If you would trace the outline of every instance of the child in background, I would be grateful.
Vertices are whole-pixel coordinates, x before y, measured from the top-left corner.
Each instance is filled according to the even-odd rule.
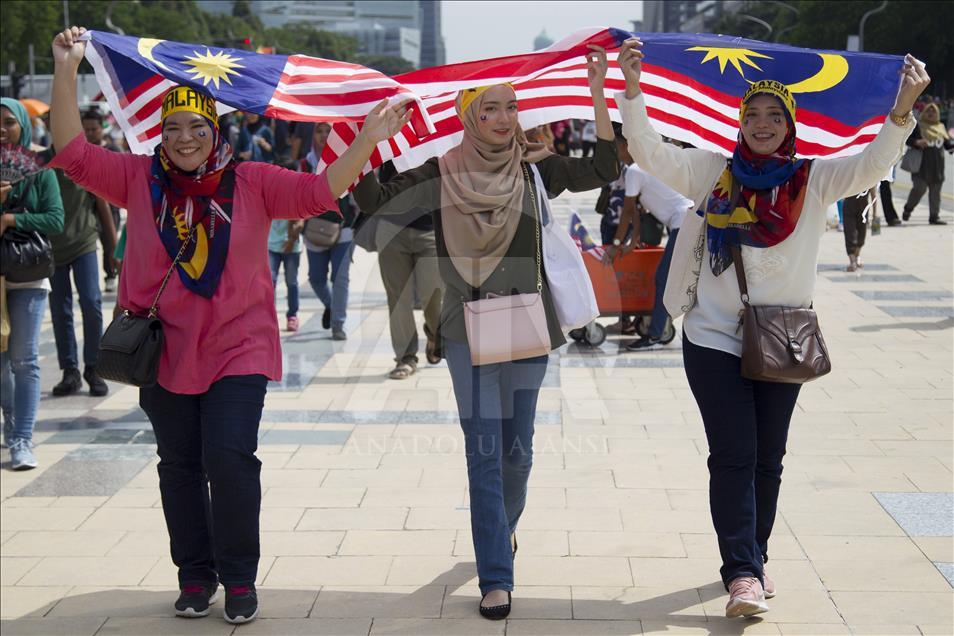
[[[300,237],[304,221],[272,220],[268,241],[269,261],[273,285],[277,285],[277,281],[280,268],[284,268],[284,278],[287,290],[286,331],[294,332],[299,329],[299,320],[297,316],[299,305],[298,273],[301,253],[301,244]],[[298,163],[292,160],[281,161],[282,167],[297,171]]]

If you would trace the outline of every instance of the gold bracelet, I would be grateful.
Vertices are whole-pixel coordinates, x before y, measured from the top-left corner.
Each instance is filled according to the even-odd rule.
[[[890,120],[896,125],[900,127],[906,127],[907,124],[911,115],[910,111],[903,116],[896,115],[893,111],[889,111],[889,116]]]

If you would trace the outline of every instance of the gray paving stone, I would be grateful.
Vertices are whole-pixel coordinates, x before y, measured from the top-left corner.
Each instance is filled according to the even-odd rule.
[[[865,273],[861,275],[842,276],[838,277],[832,276],[827,279],[831,282],[838,283],[852,283],[889,282],[893,283],[912,282],[926,282],[915,276],[907,274],[880,274],[870,275]]]
[[[644,357],[637,354],[588,358],[565,358],[561,360],[561,367],[568,368],[610,368],[615,367],[638,368],[680,368],[684,366],[681,357],[668,357],[664,358]]]
[[[100,445],[82,447],[70,453],[54,464],[27,485],[15,493],[14,497],[87,496],[112,496],[145,468],[155,455],[149,448],[124,445]]]
[[[817,269],[820,272],[827,272],[831,271],[838,272],[845,272],[846,263],[819,263]],[[886,264],[876,264],[865,262],[864,270],[869,271],[898,271],[896,267]]]
[[[954,536],[954,493],[890,493],[878,492],[873,495],[909,536]]]
[[[895,317],[954,317],[954,307],[950,306],[888,306],[878,305],[878,309]]]
[[[880,301],[939,301],[949,299],[954,296],[950,291],[944,290],[922,291],[901,291],[879,290],[852,290],[852,293],[865,300]]]
[[[260,438],[260,444],[290,444],[313,445],[341,445],[345,443],[350,435],[351,431],[326,431],[269,429]]]

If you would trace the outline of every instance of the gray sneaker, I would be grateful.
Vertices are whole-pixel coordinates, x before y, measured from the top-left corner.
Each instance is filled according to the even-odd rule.
[[[36,468],[38,464],[37,460],[32,450],[32,441],[21,438],[10,441],[11,465],[12,470],[26,470]]]
[[[332,340],[342,341],[347,339],[347,335],[343,328],[339,327],[332,327]]]

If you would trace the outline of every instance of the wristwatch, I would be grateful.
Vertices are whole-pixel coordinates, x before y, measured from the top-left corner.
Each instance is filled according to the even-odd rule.
[[[620,239],[614,237],[612,245],[618,247],[620,246],[622,242]]]
[[[910,111],[903,116],[899,116],[895,114],[893,111],[889,111],[889,117],[892,122],[896,125],[900,127],[905,127],[907,124],[911,116]]]

